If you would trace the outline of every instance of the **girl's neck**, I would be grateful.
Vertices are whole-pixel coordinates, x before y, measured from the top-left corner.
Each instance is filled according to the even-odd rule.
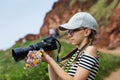
[[[89,40],[88,39],[84,39],[81,43],[82,44],[78,45],[78,48],[79,50],[84,47],[84,48],[88,46],[89,44]]]

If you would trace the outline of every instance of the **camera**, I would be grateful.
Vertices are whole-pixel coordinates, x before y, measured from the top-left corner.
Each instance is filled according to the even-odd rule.
[[[57,49],[57,45],[56,41],[59,42],[58,40],[50,36],[47,37],[41,40],[43,41],[29,46],[25,48],[20,48],[22,47],[18,48],[13,48],[12,51],[12,55],[15,61],[17,62],[25,58],[30,50],[40,50],[41,48],[45,51],[48,51]]]

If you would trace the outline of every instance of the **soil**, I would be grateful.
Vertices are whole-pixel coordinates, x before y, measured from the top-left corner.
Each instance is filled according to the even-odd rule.
[[[112,49],[114,50],[109,50],[105,48],[99,48],[98,50],[105,53],[110,54],[112,54],[120,56],[120,48]]]
[[[120,68],[110,74],[108,77],[104,78],[104,80],[120,80]]]
[[[107,77],[103,79],[105,80],[120,80],[120,68],[115,71],[111,72],[111,74]],[[120,56],[120,48],[119,48],[112,50],[108,50],[103,48],[99,48],[101,49],[97,49],[100,51],[108,54],[112,54]]]

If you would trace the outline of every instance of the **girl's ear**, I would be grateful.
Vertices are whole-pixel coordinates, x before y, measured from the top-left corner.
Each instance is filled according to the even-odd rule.
[[[90,35],[92,31],[90,30],[92,29],[85,29],[85,33],[84,36],[86,37]]]

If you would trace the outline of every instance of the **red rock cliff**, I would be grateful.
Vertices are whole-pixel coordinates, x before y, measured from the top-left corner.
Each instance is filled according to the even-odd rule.
[[[24,38],[28,40],[32,40],[31,39],[31,36],[33,41],[33,38],[36,39],[40,37],[41,36],[45,36],[49,34],[49,29],[50,27],[57,28],[58,28],[59,25],[68,21],[71,16],[77,12],[82,11],[88,11],[89,13],[89,9],[95,5],[98,4],[96,5],[100,4],[100,1],[101,1],[101,5],[103,1],[107,6],[112,5],[112,4],[114,0],[63,0],[59,0],[55,3],[54,4],[52,10],[47,13],[44,19],[44,22],[40,30],[40,33],[36,35],[30,35],[30,39],[29,39],[29,35],[27,35],[28,37],[25,36]],[[103,22],[104,17],[107,17],[103,15],[98,22],[100,25],[98,31],[97,38],[95,43],[97,46],[104,47],[102,46],[107,47],[120,47],[120,2],[119,0],[115,0],[117,1],[117,3],[111,12],[113,13],[111,14],[110,15],[106,20],[107,20],[107,24],[105,25],[106,24],[101,24],[101,22]],[[93,14],[93,16],[97,13],[99,9],[96,8],[98,7],[94,7],[95,9],[92,9],[95,11],[96,10],[96,13]],[[19,42],[18,40],[17,42]],[[102,15],[102,12],[101,13]]]

